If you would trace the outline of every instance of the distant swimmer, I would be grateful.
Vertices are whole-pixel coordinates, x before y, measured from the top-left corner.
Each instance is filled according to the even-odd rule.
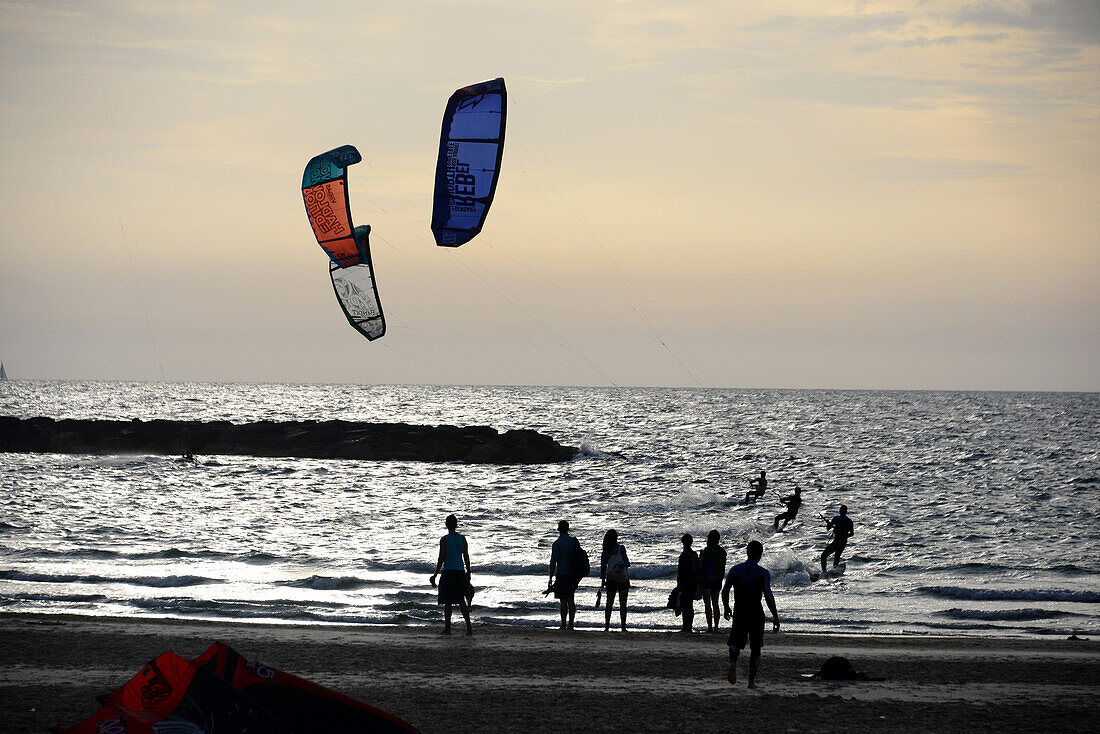
[[[774,529],[778,531],[781,529],[779,525],[781,519],[783,523],[782,527],[785,528],[789,521],[795,519],[802,503],[801,494],[801,489],[796,485],[793,494],[781,499],[781,503],[787,506],[787,510],[775,517],[774,524]]]
[[[767,489],[768,483],[766,476],[766,472],[762,469],[759,478],[749,479],[750,489],[745,498],[745,502],[754,502],[756,499],[765,495]]]
[[[852,521],[847,515],[847,505],[840,505],[839,514],[826,523],[826,529],[833,531],[833,540],[826,546],[821,555],[820,560],[823,575],[826,571],[826,562],[829,555],[833,553],[833,567],[837,568],[842,553],[845,548],[849,538],[854,534],[854,526]]]
[[[758,564],[764,549],[759,541],[750,541],[746,546],[747,561],[731,567],[722,590],[722,596],[725,618],[733,620],[728,642],[730,662],[727,677],[730,684],[737,684],[736,664],[740,652],[748,642],[751,651],[749,666],[748,688],[754,688],[760,660],[764,631],[765,615],[761,605],[761,596],[765,600],[772,615],[774,631],[779,632],[780,626],[776,605],[770,586],[770,572]],[[730,605],[730,589],[734,592],[734,604],[732,612]]]
[[[469,599],[473,597],[470,589],[470,563],[467,539],[457,532],[457,517],[452,514],[446,518],[445,523],[448,533],[440,538],[438,559],[435,571],[430,578],[431,585],[436,587],[436,577],[440,578],[438,589],[438,604],[445,606],[445,623],[443,634],[447,635],[451,634],[452,605],[458,604],[465,622],[467,636],[472,635]]]

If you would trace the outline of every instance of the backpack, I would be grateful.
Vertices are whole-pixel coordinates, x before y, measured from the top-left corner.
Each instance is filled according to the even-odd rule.
[[[576,551],[573,559],[574,575],[579,578],[585,578],[591,573],[591,566],[588,554],[582,547],[577,539],[574,539],[576,544]]]
[[[624,558],[619,546],[616,546],[615,551],[609,555],[606,564],[606,580],[613,581],[617,583],[627,583],[629,579]]]

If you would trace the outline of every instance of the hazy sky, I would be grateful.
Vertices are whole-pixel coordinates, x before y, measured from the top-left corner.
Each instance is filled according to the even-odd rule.
[[[0,2],[0,356],[12,377],[200,380],[993,389],[1100,389],[1100,2],[1093,0],[1014,2],[752,2],[602,1],[204,2],[137,0],[130,2]],[[456,250],[435,247],[428,224],[441,114],[452,89],[500,75],[509,88],[509,129],[496,199],[481,237]],[[302,167],[316,153],[350,142],[364,154],[348,175],[354,220],[373,225],[372,249],[389,333],[371,344],[348,326],[334,300],[326,263],[306,220],[300,192]]]

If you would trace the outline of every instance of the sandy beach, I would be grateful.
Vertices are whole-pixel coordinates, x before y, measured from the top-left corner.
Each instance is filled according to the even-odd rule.
[[[154,656],[170,650],[191,658],[219,639],[245,655],[333,688],[402,717],[425,732],[464,731],[964,731],[1100,731],[1100,641],[1054,639],[883,637],[837,637],[786,632],[767,635],[758,691],[727,684],[724,635],[683,635],[674,632],[602,633],[478,626],[473,637],[440,637],[438,628],[262,625],[192,621],[0,614],[0,731],[42,732],[52,725],[72,725],[98,710],[93,697],[122,684]],[[804,679],[831,655],[844,655],[876,682],[823,682]]]

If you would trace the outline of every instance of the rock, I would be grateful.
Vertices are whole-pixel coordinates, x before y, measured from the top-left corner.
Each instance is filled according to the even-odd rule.
[[[516,464],[564,462],[573,458],[579,450],[559,444],[550,437],[532,430],[511,430],[502,434],[489,426],[423,426],[398,423],[355,423],[344,421],[262,422],[238,424],[222,421],[209,422],[136,419],[125,421],[36,418],[24,419],[0,415],[0,452],[119,454],[126,453],[178,455],[186,453],[280,457]]]

